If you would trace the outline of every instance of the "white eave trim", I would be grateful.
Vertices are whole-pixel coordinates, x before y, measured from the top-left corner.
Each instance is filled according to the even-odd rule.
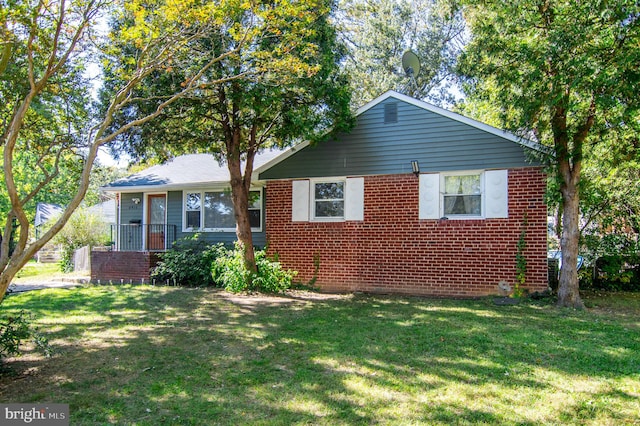
[[[293,155],[299,151],[305,148],[310,145],[310,141],[303,141],[286,149],[279,155],[258,167],[254,169],[252,176],[252,181],[258,181],[259,174]]]
[[[139,193],[178,191],[202,189],[221,190],[231,189],[230,182],[202,182],[159,185],[132,186],[112,187],[101,187],[100,191],[112,193]],[[251,187],[259,188],[265,186],[266,181],[251,180]]]

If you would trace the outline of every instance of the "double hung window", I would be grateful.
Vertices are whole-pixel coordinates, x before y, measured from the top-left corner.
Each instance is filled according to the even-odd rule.
[[[443,215],[447,217],[456,216],[480,217],[482,214],[482,199],[481,174],[464,174],[462,175],[443,175],[444,186],[443,197]]]
[[[470,171],[419,174],[419,219],[484,219],[509,218],[508,201],[508,170],[487,170],[485,171]]]
[[[345,181],[324,182],[313,182],[313,217],[316,219],[344,219],[345,195]]]
[[[305,222],[309,221],[320,222],[331,222],[360,221],[364,220],[364,177],[336,177],[329,178],[302,180],[293,180],[292,185],[292,222]]]

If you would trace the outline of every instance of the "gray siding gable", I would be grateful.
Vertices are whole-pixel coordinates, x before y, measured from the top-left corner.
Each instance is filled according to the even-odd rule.
[[[391,92],[361,109],[357,119],[357,124],[350,133],[340,135],[335,139],[298,149],[262,170],[259,175],[260,179],[277,179],[340,176],[357,176],[411,173],[411,160],[419,160],[420,172],[431,172],[525,167],[532,165],[525,153],[526,145],[534,145],[527,141],[520,141],[513,135],[436,107],[425,108],[422,102]],[[394,115],[388,113],[397,107],[397,122],[385,122],[385,109],[387,121],[393,121]]]

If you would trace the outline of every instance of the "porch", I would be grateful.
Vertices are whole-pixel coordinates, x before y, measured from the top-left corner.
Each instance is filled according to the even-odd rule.
[[[113,282],[118,283],[130,282],[139,283],[150,282],[150,272],[156,265],[159,259],[158,254],[171,248],[177,237],[177,229],[176,225],[160,224],[143,224],[133,220],[130,224],[111,225],[111,238],[112,244],[109,250],[92,250],[91,255],[91,281],[105,283]]]
[[[111,231],[112,251],[123,252],[153,252],[164,251],[171,248],[177,237],[177,229],[176,225],[164,224],[143,224],[135,222],[126,224],[111,225]]]

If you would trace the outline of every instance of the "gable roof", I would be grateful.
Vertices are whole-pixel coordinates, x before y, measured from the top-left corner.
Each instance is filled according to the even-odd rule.
[[[62,214],[65,209],[61,206],[56,204],[46,203],[37,203],[36,208],[36,213],[34,221],[34,225],[37,227],[45,223],[51,219]]]
[[[540,145],[532,141],[509,132],[489,125],[448,110],[438,107],[434,105],[394,91],[389,91],[359,108],[356,113],[357,117],[389,98],[393,98],[407,103],[431,112],[489,133],[522,145],[535,150],[543,149]]]
[[[127,177],[117,180],[102,187],[101,189],[108,192],[140,192],[158,190],[177,190],[187,188],[196,188],[216,186],[229,186],[230,176],[226,163],[219,162],[212,154],[188,154],[176,157],[164,164],[153,166]],[[266,150],[256,155],[254,162],[254,169],[282,153],[282,150]],[[255,171],[253,176],[257,178]]]
[[[349,133],[342,134],[335,138],[315,145],[305,142],[297,145],[258,169],[260,179],[270,179],[392,174],[411,172],[410,161],[419,159],[421,171],[430,172],[517,167],[531,166],[525,155],[525,147],[537,150],[543,149],[539,145],[516,135],[396,92],[389,91],[359,109],[356,116],[357,124]],[[387,117],[388,106],[393,112]]]

